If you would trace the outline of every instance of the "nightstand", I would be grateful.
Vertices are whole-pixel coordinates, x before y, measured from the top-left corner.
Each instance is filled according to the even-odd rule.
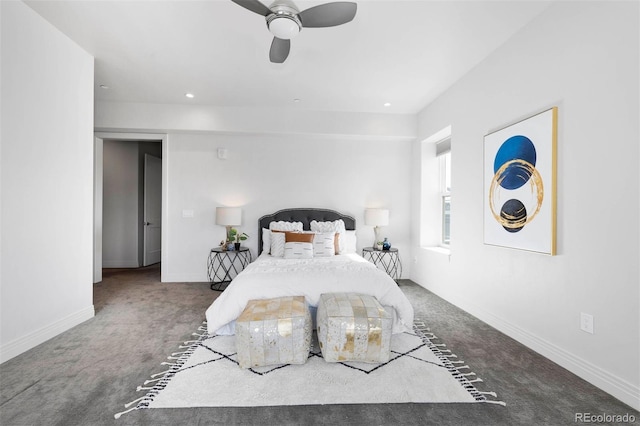
[[[362,251],[362,257],[375,264],[378,268],[382,269],[392,278],[396,281],[402,277],[402,265],[399,256],[399,251],[395,248],[391,248],[387,250],[378,250],[371,247],[365,247]]]
[[[252,260],[251,253],[248,248],[242,247],[238,250],[227,251],[220,248],[213,248],[210,252],[207,263],[208,267],[207,271],[212,290],[223,291],[222,285],[230,283]]]

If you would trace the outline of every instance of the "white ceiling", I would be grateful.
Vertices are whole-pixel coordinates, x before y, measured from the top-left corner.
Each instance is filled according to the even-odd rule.
[[[303,30],[292,42],[291,52],[284,64],[269,63],[268,54],[272,38],[262,17],[226,0],[188,1],[26,1],[28,5],[95,57],[95,100],[152,103],[173,103],[272,108],[293,108],[329,111],[416,113],[549,6],[549,1],[435,1],[431,0],[397,1],[360,0],[354,21],[338,27]],[[300,0],[296,3],[301,10],[326,2]],[[183,95],[192,92],[196,98],[188,99]]]

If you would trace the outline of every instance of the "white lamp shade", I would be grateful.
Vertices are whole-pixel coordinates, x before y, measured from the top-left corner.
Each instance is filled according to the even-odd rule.
[[[365,209],[365,216],[364,220],[366,225],[373,226],[387,226],[389,223],[389,210],[385,209]]]
[[[237,226],[241,225],[242,221],[241,222],[242,211],[240,208],[230,207],[216,207],[216,224],[226,226]]]

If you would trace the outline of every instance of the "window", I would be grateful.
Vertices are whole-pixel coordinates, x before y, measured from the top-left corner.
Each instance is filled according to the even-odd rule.
[[[420,246],[427,248],[440,248],[448,251],[451,243],[451,188],[452,184],[451,151],[451,125],[422,141],[421,150],[421,188],[420,213],[421,217],[420,226]]]
[[[436,152],[439,162],[439,190],[441,226],[441,232],[440,245],[449,247],[451,235],[451,162],[450,139],[447,139],[436,144]]]

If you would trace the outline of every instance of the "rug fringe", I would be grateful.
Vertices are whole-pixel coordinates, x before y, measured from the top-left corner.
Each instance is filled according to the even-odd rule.
[[[122,415],[126,414],[137,409],[137,407],[133,407],[129,409],[122,412],[116,413],[114,416],[115,419],[119,419]]]
[[[125,407],[126,408],[127,408],[136,403],[140,401],[146,397],[142,397],[140,398],[139,398],[128,403],[124,405]]]
[[[457,366],[465,362],[461,360],[450,360],[453,358],[459,358],[448,349],[441,349],[446,347],[446,344],[440,343],[433,343],[431,339],[438,339],[430,330],[422,320],[414,320],[414,329],[417,335],[421,337],[423,341],[441,361],[443,365],[452,375],[472,396],[478,402],[482,402],[506,406],[506,402],[487,399],[487,396],[497,398],[496,392],[481,392],[471,383],[479,383],[484,381],[477,376],[475,372],[462,373],[460,370],[467,370],[471,368],[467,365]],[[474,377],[471,381],[468,377]]]
[[[125,404],[125,411],[114,414],[114,418],[118,419],[123,415],[135,410],[148,408],[149,405],[160,391],[166,387],[170,380],[185,363],[199,345],[201,341],[209,336],[206,332],[204,334],[193,333],[192,335],[200,336],[198,340],[185,341],[182,345],[190,345],[185,347],[181,346],[179,347],[188,349],[184,351],[174,353],[167,358],[177,362],[163,362],[160,364],[170,366],[169,370],[151,375],[151,379],[145,381],[143,385],[155,383],[152,387],[137,386],[136,391],[148,391],[144,396]],[[198,330],[203,331],[207,331],[203,326],[199,326]],[[201,324],[207,325],[206,321]]]
[[[136,390],[136,391],[140,392],[138,391],[145,390],[151,390],[154,388],[152,387],[148,387],[138,386]]]
[[[119,413],[117,413],[114,415],[115,419],[117,419],[124,414],[125,414],[136,409],[138,407],[136,406],[131,407],[133,408],[129,408],[129,409]],[[141,397],[126,404],[124,405],[126,409],[127,408],[140,401],[144,399],[146,397]]]

